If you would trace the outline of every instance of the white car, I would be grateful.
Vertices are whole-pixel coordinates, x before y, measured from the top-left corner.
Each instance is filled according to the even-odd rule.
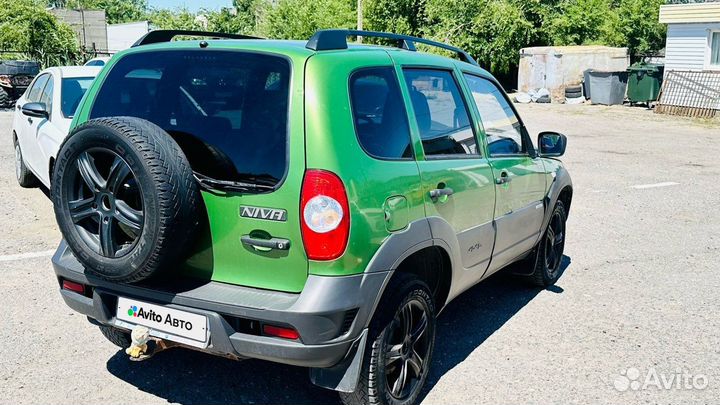
[[[68,134],[73,115],[82,97],[102,67],[72,66],[70,67],[54,67],[44,70],[38,74],[22,96],[17,100],[12,127],[16,162],[16,177],[21,187],[35,187],[40,183],[50,188],[51,170],[61,143]]]
[[[106,65],[107,63],[111,58],[109,57],[97,57],[87,61],[84,65],[85,66],[89,66],[102,67]]]

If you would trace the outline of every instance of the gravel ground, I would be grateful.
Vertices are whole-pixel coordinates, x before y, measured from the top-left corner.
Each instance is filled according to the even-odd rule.
[[[720,163],[720,123],[659,116],[640,108],[583,106],[533,105],[519,107],[532,133],[552,129],[568,134],[569,148],[565,160],[575,182],[575,193],[568,229],[566,272],[556,287],[546,290],[531,289],[506,276],[494,277],[455,300],[440,317],[435,357],[424,403],[432,404],[617,403],[713,403],[720,399],[720,277],[716,276],[720,258]],[[239,363],[182,349],[168,351],[145,363],[132,363],[81,316],[72,312],[61,301],[46,251],[55,247],[59,239],[50,202],[41,191],[20,189],[14,179],[9,112],[0,112],[0,261],[0,306],[5,314],[0,321],[0,404],[50,403],[85,404],[174,403],[338,403],[335,393],[311,386],[305,369],[251,360]],[[634,186],[669,182],[677,184],[647,188]],[[39,251],[37,258],[8,256]]]

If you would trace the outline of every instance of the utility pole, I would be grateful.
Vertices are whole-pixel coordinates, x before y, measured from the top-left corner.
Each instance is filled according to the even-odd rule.
[[[357,0],[357,29],[359,30],[363,30],[363,17],[362,0]],[[362,37],[358,35],[357,40],[358,43],[362,43]]]

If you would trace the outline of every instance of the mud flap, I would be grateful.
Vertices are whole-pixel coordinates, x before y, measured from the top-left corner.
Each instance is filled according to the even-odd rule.
[[[341,362],[334,366],[329,368],[310,368],[310,378],[313,384],[325,388],[343,392],[354,392],[358,382],[362,366],[362,362],[366,346],[368,329],[364,329],[360,337],[352,345],[347,355]]]

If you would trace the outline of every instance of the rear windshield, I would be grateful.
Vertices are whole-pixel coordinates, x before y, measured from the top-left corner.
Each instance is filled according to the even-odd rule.
[[[194,171],[217,180],[246,181],[258,178],[275,185],[283,177],[286,169],[287,126],[290,68],[289,63],[281,57],[242,52],[198,50],[148,52],[131,54],[118,61],[109,73],[95,100],[90,117],[132,116],[148,120],[162,128],[174,138],[186,154]]]
[[[93,77],[82,77],[80,78],[63,78],[61,84],[62,88],[61,93],[61,109],[64,116],[68,118],[72,118],[83,96],[92,83],[94,79]]]

